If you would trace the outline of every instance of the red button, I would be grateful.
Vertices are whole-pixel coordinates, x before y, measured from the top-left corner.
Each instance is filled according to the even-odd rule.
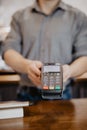
[[[44,87],[42,88],[47,90],[48,88],[48,86],[42,86]]]

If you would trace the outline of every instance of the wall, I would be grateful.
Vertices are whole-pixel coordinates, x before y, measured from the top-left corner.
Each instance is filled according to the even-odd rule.
[[[8,26],[10,22],[12,14],[17,10],[23,8],[32,4],[34,0],[0,0],[0,24],[1,26],[5,25]]]
[[[87,0],[62,0],[65,2],[79,9],[85,13],[86,15],[87,13]]]

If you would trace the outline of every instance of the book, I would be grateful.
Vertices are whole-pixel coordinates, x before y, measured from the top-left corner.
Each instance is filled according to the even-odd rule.
[[[24,116],[24,112],[23,107],[29,106],[29,102],[28,101],[24,102],[16,101],[3,101],[5,102],[0,102],[0,119],[4,119],[15,118],[23,117]]]

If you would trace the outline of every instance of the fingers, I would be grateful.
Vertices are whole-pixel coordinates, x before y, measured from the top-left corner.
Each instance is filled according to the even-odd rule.
[[[40,86],[41,84],[41,80],[39,76],[38,77],[34,74],[32,73],[28,76],[29,78],[36,86]]]
[[[70,65],[63,65],[63,82],[65,82],[69,79],[71,74],[70,69]]]
[[[42,63],[38,61],[33,61],[29,64],[28,73],[28,78],[32,80],[31,81],[37,86],[40,86],[41,84],[41,77],[40,79],[41,75],[41,71],[40,68],[42,67]]]
[[[42,75],[41,74],[41,69],[42,65],[41,62],[37,62],[37,61],[33,64],[32,68],[33,67],[31,70],[33,74],[34,73],[38,76]]]

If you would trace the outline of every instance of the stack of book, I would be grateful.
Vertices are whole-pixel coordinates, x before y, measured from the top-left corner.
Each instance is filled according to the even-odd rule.
[[[13,101],[7,101],[5,102],[0,102],[0,119],[4,119],[15,118],[23,117],[24,116],[24,112],[23,107],[29,106],[29,102],[25,102]]]

